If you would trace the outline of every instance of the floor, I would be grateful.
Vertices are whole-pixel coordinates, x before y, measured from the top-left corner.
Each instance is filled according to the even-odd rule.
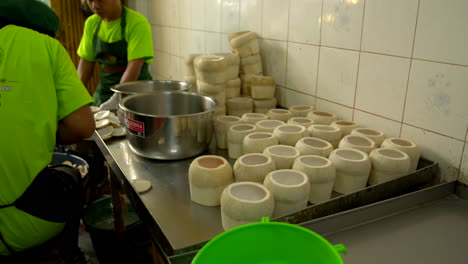
[[[82,251],[87,259],[88,260],[88,264],[99,264],[98,258],[97,258],[95,250],[94,250],[90,235],[85,229],[83,225],[81,229],[80,227],[79,240],[79,246]]]
[[[36,249],[28,255],[28,261],[32,261],[36,264],[63,264],[63,261],[60,256],[57,250],[51,246],[46,246]],[[86,229],[84,225],[81,223],[79,233],[79,247],[84,254],[89,264],[98,264],[100,263],[97,257],[90,234]],[[0,263],[2,262],[0,259]]]
[[[52,242],[41,245],[35,248],[22,253],[13,259],[0,256],[0,264],[15,264],[19,263],[32,264],[62,264],[64,263],[61,257],[57,248],[56,242]],[[89,233],[85,230],[83,225],[79,233],[79,246],[82,252],[84,252],[86,259],[88,264],[99,264]]]

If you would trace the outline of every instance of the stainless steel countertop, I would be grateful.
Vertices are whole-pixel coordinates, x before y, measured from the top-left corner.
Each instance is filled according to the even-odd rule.
[[[205,243],[224,231],[221,225],[220,207],[209,207],[196,204],[190,198],[188,176],[188,167],[194,158],[172,161],[166,161],[150,159],[139,156],[132,151],[125,139],[111,139],[105,142],[95,133],[93,138],[109,164],[113,172],[127,191],[139,215],[163,251],[167,258],[175,256],[192,255]],[[393,197],[409,192],[432,179],[438,164],[425,160],[420,161],[425,167],[411,174],[393,181],[367,188],[355,193],[343,196],[339,195],[325,203],[314,205],[294,214],[278,218],[275,220],[298,224],[309,220],[347,210]],[[143,179],[151,182],[152,188],[145,193],[137,194],[133,188],[129,187],[129,182],[135,179]],[[223,156],[233,165],[235,160],[227,158],[227,151],[216,148],[214,140],[205,154],[211,154]],[[340,230],[336,225],[332,230]],[[176,260],[172,258],[171,262]]]
[[[468,202],[460,199],[455,196],[451,196],[441,200],[410,210],[372,222],[326,236],[327,240],[334,244],[341,243],[346,245],[349,253],[343,256],[344,262],[348,264],[368,263],[391,264],[398,263],[417,264],[446,263],[457,264],[468,263],[468,257],[466,253],[466,247],[468,243]]]
[[[414,264],[418,263],[425,264],[451,263],[455,264],[468,263],[468,257],[466,253],[466,246],[468,242],[468,201],[455,193],[457,182],[451,182],[366,206],[315,220],[301,225],[320,234],[333,244],[344,244],[348,250],[348,255],[342,255],[344,262],[348,264],[367,263],[389,264],[400,263]],[[464,187],[464,194],[468,193],[468,188]]]
[[[136,179],[143,179],[151,182],[152,188],[148,191],[142,194],[138,194],[145,207],[154,219],[163,234],[167,239],[171,246],[175,251],[202,242],[209,240],[224,231],[221,225],[220,207],[210,207],[199,205],[191,201],[189,191],[188,172],[188,168],[191,162],[195,158],[173,161],[164,161],[145,158],[133,153],[125,139],[112,139],[103,143],[101,139],[94,135],[95,142],[96,140],[102,151],[104,146],[110,152],[103,155],[111,155],[115,163],[110,166],[118,166],[125,177],[130,181]],[[227,157],[227,151],[218,149],[212,144],[207,152],[202,154],[213,154]],[[227,159],[232,164],[235,160]]]
[[[343,243],[347,248],[349,253],[342,256],[346,264],[359,263],[467,263],[467,258],[464,249],[468,241],[468,202],[454,195],[456,183],[437,184],[438,185],[371,204],[305,222],[300,225],[320,234],[333,244]],[[209,207],[198,205],[190,200],[188,177],[188,168],[193,158],[175,161],[163,161],[144,158],[133,153],[125,139],[112,139],[105,142],[95,134],[93,138],[98,145],[115,173],[120,173],[119,178],[124,186],[134,179],[144,179],[151,182],[152,188],[147,192],[138,195],[132,190],[133,194],[138,196],[137,203],[142,203],[146,222],[154,220],[156,229],[151,230],[158,236],[159,242],[164,241],[170,245],[162,249],[168,257],[181,254],[170,260],[176,263],[189,263],[197,251],[195,245],[208,241],[222,232],[219,207]],[[218,149],[212,144],[206,154],[227,156],[226,151]],[[468,188],[464,188],[463,197],[467,196]],[[232,165],[234,160],[227,159]],[[418,179],[423,175],[416,175]],[[125,185],[124,180],[129,181]]]

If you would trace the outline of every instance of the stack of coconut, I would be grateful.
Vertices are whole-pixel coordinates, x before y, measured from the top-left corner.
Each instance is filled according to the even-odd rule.
[[[195,70],[193,62],[195,58],[202,54],[189,54],[189,55],[185,57],[184,63],[185,71],[184,81],[191,84],[192,86],[190,90],[192,92],[198,92],[196,83],[197,81]]]
[[[185,75],[185,81],[190,82],[197,92],[211,97],[216,101],[217,105],[214,116],[226,114],[226,108],[225,104],[227,96],[229,98],[238,94],[240,90],[240,80],[238,79],[239,65],[239,57],[235,54],[225,53],[227,54],[190,54],[185,60],[186,72],[196,75]]]
[[[224,58],[226,62],[226,69],[225,73],[226,81],[225,99],[227,100],[235,97],[239,97],[241,92],[241,81],[239,77],[240,58],[238,54],[230,53],[219,53],[214,55],[220,56]]]
[[[192,85],[192,91],[207,95],[213,98],[217,103],[217,108],[215,109],[214,116],[225,115],[229,115],[241,117],[244,113],[266,113],[267,111],[276,107],[277,101],[275,97],[275,80],[271,77],[267,76],[263,76],[263,72],[259,46],[257,38],[255,33],[250,31],[232,33],[228,37],[233,53],[199,54],[191,54],[185,57],[185,73],[184,80]]]
[[[263,70],[259,46],[256,34],[250,31],[243,31],[230,34],[228,37],[229,42],[234,53],[240,55],[240,75],[242,90],[242,97],[234,98],[227,101],[227,110],[229,115],[242,116],[242,114],[252,112],[261,113],[265,113],[270,109],[275,108],[277,102],[274,96],[275,90],[275,80],[271,77],[267,76],[263,76]]]
[[[189,173],[190,192],[192,201],[207,206],[220,206],[222,226],[226,230],[247,223],[260,221],[263,216],[278,217],[295,213],[306,208],[309,204],[318,204],[331,199],[333,192],[344,194],[355,193],[369,186],[397,179],[415,171],[421,154],[419,147],[409,140],[395,137],[386,138],[383,132],[370,128],[362,128],[355,122],[337,119],[334,113],[316,110],[312,105],[296,105],[286,109],[270,109],[267,114],[255,113],[246,113],[241,118],[234,116],[218,116],[215,120],[215,130],[216,142],[219,148],[227,148],[230,159],[237,159],[232,167],[226,159],[220,156],[208,155],[198,157],[190,164]]]
[[[184,77],[184,81],[193,85],[191,91],[195,92],[199,92],[197,82],[203,86],[207,83],[210,84],[222,86],[225,90],[225,95],[226,99],[240,96],[241,83],[239,77],[239,64],[240,62],[239,55],[231,53],[218,53],[214,54],[190,54],[185,57],[184,65],[186,74]],[[198,68],[200,75],[197,79],[196,73]],[[195,61],[198,57],[202,57],[197,60],[197,66],[195,66]],[[205,73],[207,72],[213,72],[211,73]]]

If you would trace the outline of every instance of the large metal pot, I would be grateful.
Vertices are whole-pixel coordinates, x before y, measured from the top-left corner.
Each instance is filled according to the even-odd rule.
[[[110,88],[113,92],[120,94],[120,100],[129,95],[144,93],[151,93],[165,91],[186,91],[191,88],[191,84],[186,82],[167,80],[150,80],[146,81],[138,81],[128,82],[120,84],[115,85]]]
[[[125,97],[118,105],[124,114],[127,131],[127,138],[131,149],[137,154],[149,158],[165,160],[171,160],[187,158],[197,155],[207,149],[212,137],[212,115],[216,105],[213,99],[199,94],[186,92],[158,92],[160,93],[142,94],[138,94]]]
[[[168,91],[177,92],[182,91],[186,91],[190,89],[192,85],[190,83],[178,81],[166,80],[144,80],[138,81],[128,82],[120,84],[115,85],[110,88],[113,92],[117,93],[119,98],[119,102],[127,96],[137,94],[143,94],[159,92]],[[117,115],[121,123],[124,123],[124,119],[122,111],[118,109]]]

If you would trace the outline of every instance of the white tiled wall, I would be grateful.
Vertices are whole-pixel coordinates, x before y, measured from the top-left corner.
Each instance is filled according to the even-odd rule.
[[[317,90],[316,95],[321,98],[344,105],[349,107],[353,107],[355,96],[357,74],[359,59],[359,52],[355,51],[324,47],[320,47],[320,53]]]
[[[364,51],[380,53],[400,56],[411,57],[418,9],[419,0],[394,0],[390,1],[366,1],[363,28],[361,49]]]
[[[377,114],[384,117],[394,120],[401,121],[402,119],[410,65],[411,60],[407,58],[403,58],[388,56],[377,54],[361,53],[360,59],[358,79],[356,94],[355,108],[368,112]]]
[[[355,121],[363,126],[381,130],[388,136],[399,136],[412,140],[421,146],[425,157],[439,162],[443,177],[448,180],[459,179],[468,184],[468,53],[468,15],[468,1],[463,0],[226,0],[130,0],[131,6],[148,17],[153,27],[156,56],[152,69],[155,77],[161,79],[182,79],[184,75],[182,64],[184,56],[191,53],[230,52],[227,33],[243,30],[256,31],[260,40],[264,74],[273,76],[278,83],[277,95],[280,105],[286,107],[296,104],[315,104],[317,109],[334,112],[342,119]]]

